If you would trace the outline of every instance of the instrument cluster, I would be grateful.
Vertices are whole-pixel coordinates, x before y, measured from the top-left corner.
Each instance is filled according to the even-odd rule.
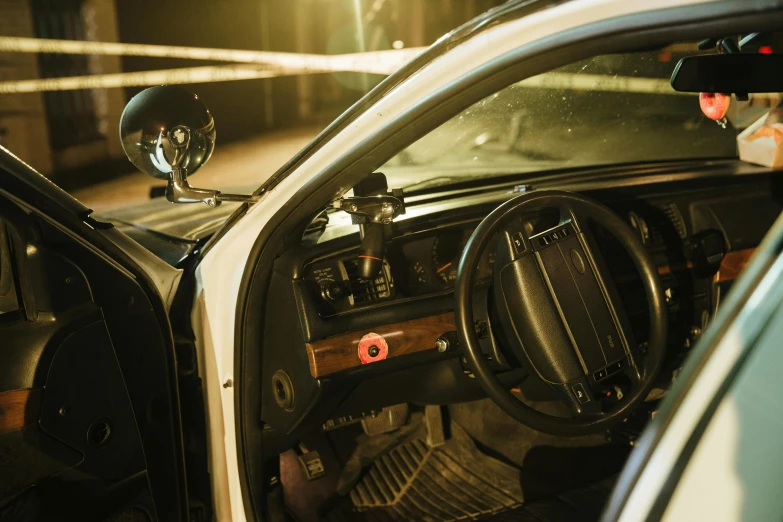
[[[411,296],[416,296],[436,292],[454,287],[459,260],[473,229],[462,229],[458,228],[445,230],[435,235],[404,243],[401,248],[403,257],[407,263],[408,271],[406,281],[406,293]],[[478,276],[480,280],[491,279],[495,255],[495,246],[494,241],[483,254]]]
[[[349,251],[336,256],[318,260],[306,265],[304,273],[307,286],[318,304],[322,315],[331,315],[348,311],[380,301],[405,299],[450,292],[455,283],[459,259],[476,224],[469,224],[403,236],[390,240],[386,245],[386,253],[380,273],[372,281],[362,281],[356,276],[357,251]],[[491,280],[497,245],[493,239],[484,252],[478,270],[477,281]]]

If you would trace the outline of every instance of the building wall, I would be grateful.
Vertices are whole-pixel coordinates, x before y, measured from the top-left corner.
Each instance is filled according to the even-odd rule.
[[[99,131],[105,140],[105,154],[110,157],[124,156],[119,136],[119,121],[126,102],[121,89],[93,89],[92,96],[95,108]],[[85,26],[86,39],[91,41],[108,42],[119,42],[118,31],[117,14],[113,0],[85,0],[81,10]],[[89,71],[91,75],[119,73],[123,70],[120,56],[101,56],[88,56]]]
[[[43,173],[50,174],[53,169],[46,116],[41,92],[23,94],[0,94],[0,144]],[[1,0],[0,5],[0,34],[6,36],[33,37],[34,33],[30,8],[28,0]],[[0,53],[0,81],[30,79],[39,77],[37,56],[33,54],[11,53]]]
[[[0,95],[0,143],[41,172],[61,184],[77,186],[81,167],[98,164],[123,154],[118,135],[119,120],[124,104],[124,97],[119,90],[95,89],[87,92],[75,92],[8,94]],[[120,72],[121,63],[118,57],[80,57],[23,53],[2,53],[0,57],[0,75],[3,81],[85,74],[102,74]],[[63,23],[58,18],[58,12],[63,6],[62,0],[1,0],[0,5],[0,33],[4,36],[40,37],[48,28]],[[78,28],[85,40],[117,41],[116,13],[113,0],[70,0],[70,5],[77,7]],[[98,131],[83,140],[62,140],[64,134],[71,134],[68,126],[63,125],[86,99],[89,103],[89,111],[96,120]],[[85,70],[69,74],[69,70],[61,68],[64,58],[66,63],[70,58],[87,62]],[[59,125],[52,125],[53,107],[60,116]],[[50,65],[61,65],[53,70],[46,70]],[[65,37],[74,35],[66,30]],[[84,115],[81,111],[73,119]]]

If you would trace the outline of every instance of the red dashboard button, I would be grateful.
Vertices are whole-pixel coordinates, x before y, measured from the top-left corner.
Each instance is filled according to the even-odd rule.
[[[388,355],[388,345],[386,341],[381,335],[374,333],[368,333],[362,337],[358,345],[358,355],[362,364],[366,364],[386,359]]]

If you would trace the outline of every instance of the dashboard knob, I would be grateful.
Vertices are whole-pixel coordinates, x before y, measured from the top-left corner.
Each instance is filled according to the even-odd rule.
[[[389,348],[387,343],[383,336],[372,332],[363,336],[358,343],[357,352],[359,358],[362,364],[366,364],[386,359],[389,353]]]
[[[345,290],[342,284],[334,283],[328,283],[322,286],[322,296],[326,299],[330,301],[336,301],[342,299],[345,295]]]

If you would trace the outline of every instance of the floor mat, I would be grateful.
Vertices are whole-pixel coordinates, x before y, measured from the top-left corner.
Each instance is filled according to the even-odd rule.
[[[426,444],[426,432],[421,430],[374,461],[348,495],[327,517],[331,522],[357,520],[376,521],[444,521],[473,520],[518,506],[523,501],[519,469],[504,463],[481,452],[462,428],[452,423],[450,437],[445,443],[433,448]]]
[[[449,411],[452,422],[460,425],[485,453],[521,469],[521,481],[525,500],[529,501],[567,491],[618,474],[625,463],[632,448],[616,444],[608,444],[604,433],[578,437],[560,437],[539,432],[527,427],[510,417],[491,401],[486,399],[480,401],[451,405]],[[542,411],[546,411],[547,404],[540,403],[535,406]]]

